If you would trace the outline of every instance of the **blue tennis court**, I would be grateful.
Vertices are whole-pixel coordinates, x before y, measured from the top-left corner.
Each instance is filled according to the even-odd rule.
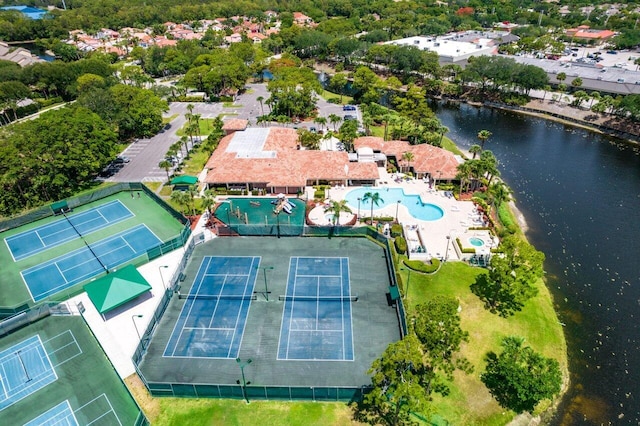
[[[350,292],[349,263],[347,257],[291,257],[290,262],[286,294],[283,298],[285,302],[277,358],[281,360],[323,360],[350,361],[354,359],[351,304],[355,299]]]
[[[67,399],[59,404],[23,425],[26,426],[80,426]]]
[[[79,238],[78,232],[83,236],[115,223],[120,222],[135,215],[123,204],[118,199],[77,214],[67,215],[68,219],[63,218],[42,226],[4,239],[15,261],[18,261],[48,249],[72,240]]]
[[[261,257],[242,257],[208,256],[203,258],[197,274],[164,352],[164,357],[225,358],[237,358],[239,351],[254,289]]]
[[[21,272],[22,277],[28,288],[32,298],[36,302],[44,299],[53,294],[100,274],[105,271],[100,262],[110,269],[123,264],[143,254],[149,249],[163,243],[152,231],[143,224],[129,229],[113,236],[99,241],[90,245],[91,250],[86,247],[81,248],[64,255],[32,267]]]
[[[0,353],[0,411],[35,392],[56,380],[57,376],[40,339],[39,335],[35,335],[5,350]]]

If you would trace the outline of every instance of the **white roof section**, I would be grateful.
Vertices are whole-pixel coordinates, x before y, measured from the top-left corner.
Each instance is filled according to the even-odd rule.
[[[226,152],[236,152],[236,158],[276,158],[276,151],[263,151],[264,145],[270,132],[270,128],[247,128],[246,130],[234,133],[232,139],[227,147]]]
[[[477,38],[474,43],[454,40],[455,36],[434,37],[426,36],[416,36],[387,42],[384,44],[392,44],[406,46],[414,46],[421,50],[432,51],[438,54],[442,61],[456,62],[466,59],[471,56],[487,55],[491,55],[495,48],[493,44],[493,40],[486,38]]]

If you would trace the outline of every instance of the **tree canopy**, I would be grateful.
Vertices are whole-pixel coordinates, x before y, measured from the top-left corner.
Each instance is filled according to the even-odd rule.
[[[524,346],[524,339],[512,336],[504,338],[501,344],[503,351],[499,354],[490,351],[486,356],[487,366],[485,372],[481,374],[481,379],[501,406],[519,413],[526,411],[531,412],[541,400],[551,398],[560,392],[562,377],[558,362],[554,359],[545,357],[536,352],[530,346]]]

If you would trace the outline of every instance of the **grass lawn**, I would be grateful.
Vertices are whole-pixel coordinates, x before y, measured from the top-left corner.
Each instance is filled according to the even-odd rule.
[[[200,118],[199,120],[200,136],[204,138],[210,134],[213,129],[212,123],[214,119],[208,118]],[[181,128],[176,131],[176,136],[188,136],[186,130],[188,123],[185,123]]]
[[[162,122],[163,124],[167,124],[175,119],[179,114],[177,114],[177,113],[167,117],[162,117]]]
[[[144,185],[154,192],[155,192],[162,186],[162,182],[145,182]]]
[[[336,98],[340,99],[340,94],[338,94],[331,92],[327,90],[323,90],[322,93],[318,94],[324,99],[327,100],[331,98]],[[342,105],[348,104],[352,102],[353,98],[349,96],[345,95],[342,95]]]
[[[139,377],[135,374],[124,380],[153,426],[186,425],[192,426],[231,425],[262,425],[266,426],[293,425],[303,426],[360,425],[351,419],[352,413],[346,403],[312,402],[252,401],[249,405],[243,400],[209,399],[163,398],[151,398]]]
[[[199,175],[202,171],[211,154],[210,152],[207,152],[201,148],[196,150],[189,153],[189,157],[184,163],[182,170],[184,174],[191,175]]]
[[[460,262],[448,262],[443,265],[441,270],[435,275],[428,275],[412,272],[408,298],[408,309],[437,295],[444,295],[456,298],[460,302],[462,329],[469,333],[469,342],[463,346],[462,353],[474,366],[473,374],[456,373],[454,381],[451,385],[451,394],[445,398],[434,395],[434,410],[451,424],[478,425],[503,425],[513,418],[515,414],[499,406],[482,383],[479,378],[485,367],[484,356],[489,351],[500,352],[500,342],[503,337],[513,335],[524,337],[528,345],[545,356],[557,359],[566,375],[566,344],[563,332],[553,307],[551,296],[542,280],[538,283],[539,294],[525,306],[522,311],[509,318],[503,318],[486,310],[480,300],[468,288],[478,274],[484,273],[483,269],[472,267]]]
[[[240,108],[244,105],[239,104],[235,104],[232,102],[224,102],[223,105],[224,108]]]

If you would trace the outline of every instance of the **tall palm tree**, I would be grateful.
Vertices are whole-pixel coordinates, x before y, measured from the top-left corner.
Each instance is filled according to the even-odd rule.
[[[383,203],[384,201],[378,192],[366,192],[363,197],[362,200],[363,204],[365,204],[369,201],[371,201],[371,225],[373,225],[373,213],[374,205],[378,207],[379,203]]]
[[[473,144],[469,149],[469,152],[474,155],[473,156],[472,159],[475,159],[477,154],[481,152],[482,150],[481,146],[477,144]]]
[[[170,198],[172,202],[178,204],[181,208],[180,210],[185,214],[187,213],[190,200],[190,195],[183,191],[172,191]]]
[[[413,152],[409,151],[405,151],[402,155],[402,159],[405,163],[407,168],[407,171],[410,167],[411,162],[414,160],[414,156]]]
[[[260,96],[258,98],[257,96],[257,100],[260,104],[263,117],[264,115],[264,104],[263,106],[264,97]]]
[[[341,117],[335,114],[330,114],[328,118],[329,121],[332,125],[333,123],[334,131],[336,131],[336,125],[342,120]]]
[[[203,196],[201,200],[201,207],[209,213],[209,216],[211,213],[211,208],[215,203],[215,197],[216,195],[214,190],[208,189],[204,191]]]
[[[480,130],[477,135],[477,137],[481,142],[481,151],[482,149],[483,151],[485,142],[492,136],[492,132],[491,132],[488,130]]]
[[[172,163],[165,159],[159,162],[158,167],[164,169],[167,175],[167,180],[168,182],[170,178],[169,171],[172,166]]]
[[[489,205],[492,206],[496,209],[504,202],[510,201],[511,189],[503,182],[499,181],[492,184],[488,187],[487,193],[489,196],[490,201]]]
[[[338,200],[340,201],[331,200],[330,205],[324,208],[325,213],[328,212],[333,213],[333,224],[339,226],[339,220],[341,212],[351,213],[352,211],[348,206],[346,200]]]
[[[465,192],[465,188],[469,183],[472,173],[472,169],[471,165],[468,160],[460,164],[459,164],[457,168],[458,172],[456,178],[460,180],[460,190],[459,195],[461,196],[462,193]]]

